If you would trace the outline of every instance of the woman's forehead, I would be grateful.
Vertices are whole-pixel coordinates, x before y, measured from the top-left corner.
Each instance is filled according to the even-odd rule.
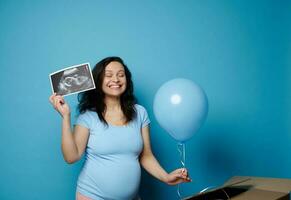
[[[105,67],[105,71],[114,72],[124,71],[124,67],[121,63],[114,61],[112,62],[111,62]]]

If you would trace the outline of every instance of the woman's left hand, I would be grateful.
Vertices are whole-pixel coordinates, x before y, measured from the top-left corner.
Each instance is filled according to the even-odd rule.
[[[176,185],[180,183],[186,182],[190,182],[193,181],[189,178],[187,169],[185,168],[181,168],[177,169],[168,174],[166,179],[166,183],[170,185]]]

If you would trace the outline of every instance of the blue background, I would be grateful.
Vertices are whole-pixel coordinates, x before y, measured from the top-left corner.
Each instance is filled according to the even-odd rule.
[[[182,186],[182,195],[186,196],[195,193],[208,186],[219,185],[234,175],[261,176],[291,178],[291,55],[291,2],[286,0],[246,1],[218,1],[192,0],[150,1],[138,2],[133,0],[117,1],[99,1],[95,0],[79,1],[30,1],[0,0],[0,67],[1,114],[0,165],[0,199],[6,200],[27,199],[74,199],[76,180],[82,165],[82,161],[70,166],[64,162],[61,152],[61,119],[48,102],[51,91],[48,74],[64,67],[90,61],[92,66],[104,57],[114,55],[121,56],[129,66],[133,75],[136,95],[140,103],[146,107],[152,121],[152,149],[161,164],[168,172],[180,166],[176,143],[157,123],[152,110],[154,96],[159,87],[168,80],[179,77],[191,79],[203,87],[209,98],[209,115],[203,127],[186,145],[186,165],[194,182]],[[165,185],[144,172],[141,187],[142,199],[177,199],[176,188]],[[74,95],[66,98],[73,111],[73,121],[76,115],[77,97]]]

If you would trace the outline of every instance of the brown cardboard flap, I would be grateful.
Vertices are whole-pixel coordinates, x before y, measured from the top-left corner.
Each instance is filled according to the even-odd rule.
[[[231,200],[289,200],[289,195],[285,193],[279,192],[270,191],[257,189],[251,189],[247,191],[236,196],[232,197],[231,196]]]
[[[291,191],[291,179],[272,178],[260,177],[256,177],[238,176],[234,176],[225,183],[224,186],[226,186],[236,183],[235,186],[252,185],[253,187],[254,188],[264,190],[279,192],[288,193]],[[241,180],[246,180],[246,181],[239,183],[238,182]]]
[[[234,200],[289,200],[289,193],[291,190],[291,180],[289,179],[268,178],[260,177],[236,176],[228,180],[223,186],[201,193],[194,195],[190,197],[184,198],[184,200],[218,200],[216,199],[225,200],[229,199]]]

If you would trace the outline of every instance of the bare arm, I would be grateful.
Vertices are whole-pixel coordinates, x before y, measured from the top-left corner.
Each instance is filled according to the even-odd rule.
[[[50,98],[50,101],[54,107],[60,114],[62,117],[62,139],[61,146],[64,159],[67,163],[71,164],[79,160],[84,152],[88,141],[89,135],[89,131],[87,128],[80,126],[79,125],[75,126],[73,131],[71,130],[70,111],[68,104],[64,101],[63,97],[58,95],[53,94]]]
[[[154,156],[151,149],[150,142],[149,130],[149,126],[145,126],[147,127],[142,128],[142,134],[144,145],[143,151],[142,152],[140,156],[140,162],[144,169],[150,173],[152,175],[161,181],[166,182],[167,177],[168,173],[162,168]]]
[[[67,163],[71,164],[78,161],[82,156],[85,150],[88,141],[89,133],[88,129],[84,127],[77,125],[74,128],[73,134],[71,131],[71,127],[70,116],[68,116],[63,118],[62,127],[62,142],[61,146],[64,159]]]
[[[158,161],[156,159],[152,152],[150,142],[150,130],[149,126],[145,126],[147,127],[142,128],[142,134],[144,145],[143,151],[142,152],[140,156],[140,162],[144,169],[152,175],[161,181],[170,185],[175,185],[182,182],[190,182],[191,180],[188,176],[187,170],[183,168],[177,169],[172,172],[168,174],[160,165]]]

